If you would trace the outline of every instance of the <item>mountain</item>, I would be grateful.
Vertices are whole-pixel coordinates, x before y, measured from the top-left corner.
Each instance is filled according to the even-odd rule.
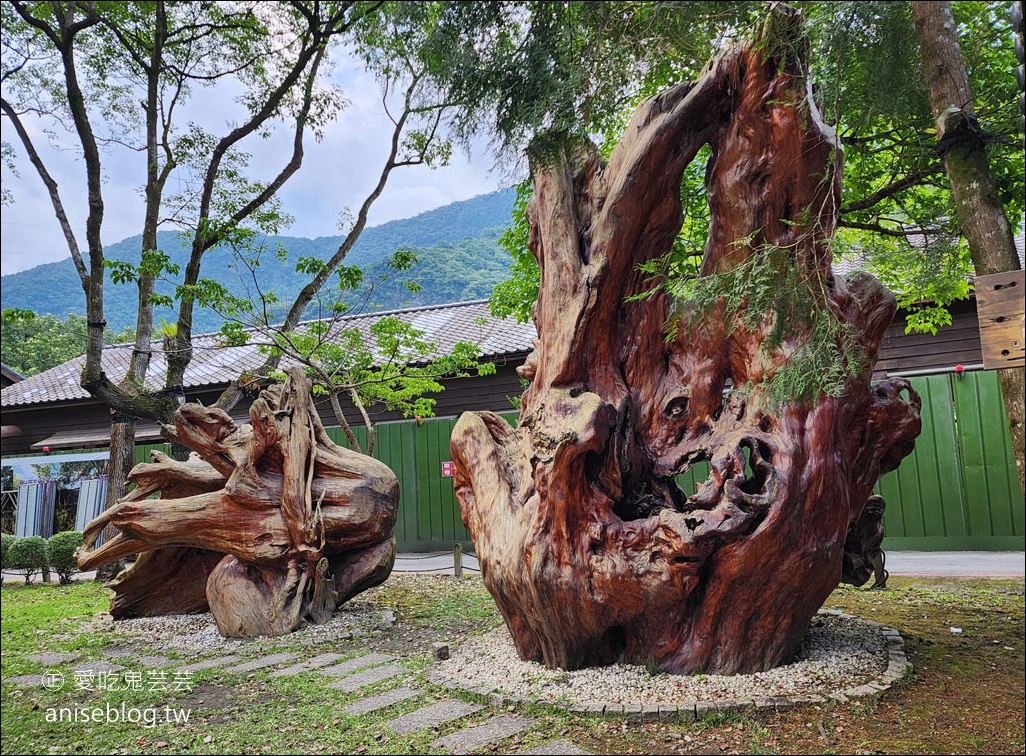
[[[505,189],[431,210],[408,219],[392,221],[365,230],[343,264],[363,267],[365,282],[375,281],[386,271],[385,260],[399,248],[412,248],[419,261],[410,271],[375,288],[372,301],[380,308],[437,304],[488,297],[494,284],[508,276],[510,259],[496,242],[509,223],[516,191]],[[85,298],[71,258],[0,277],[0,307],[25,309],[62,316],[85,313]],[[273,291],[283,301],[289,301],[308,279],[293,269],[299,257],[329,258],[341,244],[343,236],[309,238],[273,236],[260,240],[267,251],[261,257],[258,278],[261,291]],[[254,288],[252,279],[231,252],[218,246],[204,256],[202,276],[217,281],[239,296]],[[112,331],[135,326],[137,290],[133,284],[115,285],[108,279],[105,289],[105,317]],[[163,231],[158,234],[158,246],[184,271],[189,249],[175,231]],[[135,236],[105,247],[106,258],[138,263],[141,236]],[[217,331],[222,321],[216,313],[202,308],[196,313],[195,333]],[[401,287],[399,278],[416,280],[423,289],[414,295]],[[158,307],[155,316],[173,322],[175,313]],[[172,294],[173,282],[159,283],[158,293]],[[287,264],[280,263],[273,252],[279,248],[287,253]]]

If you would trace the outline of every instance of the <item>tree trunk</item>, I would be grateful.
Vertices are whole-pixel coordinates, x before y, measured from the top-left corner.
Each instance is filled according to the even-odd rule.
[[[976,274],[980,276],[1020,269],[1011,226],[1004,211],[989,164],[984,134],[976,120],[971,92],[950,1],[932,1],[928,2],[910,2],[927,84],[927,88],[939,138],[938,149],[942,153],[962,232],[967,240]],[[1026,425],[1024,421],[1024,369],[1015,368],[998,371],[1021,489],[1026,491],[1026,462]]]
[[[154,451],[152,463],[137,465],[128,476],[137,488],[86,526],[78,568],[92,569],[132,554],[142,554],[134,566],[115,579],[111,610],[114,618],[211,610],[223,635],[237,637],[283,634],[310,622],[325,622],[339,603],[388,578],[396,554],[393,531],[398,505],[398,483],[391,471],[377,460],[334,445],[313,409],[310,382],[294,367],[284,385],[265,390],[250,408],[251,425],[237,426],[222,410],[187,404],[178,410],[174,435],[204,458],[180,461]],[[117,534],[95,549],[96,535],[107,526]],[[159,490],[161,498],[146,498]]]
[[[674,87],[641,104],[606,164],[590,144],[556,162],[533,165],[534,195],[528,208],[531,247],[542,273],[534,317],[540,339],[520,374],[531,381],[523,396],[518,429],[491,413],[464,413],[452,434],[456,492],[488,586],[523,658],[566,669],[625,660],[674,672],[736,673],[768,669],[793,658],[815,612],[841,579],[848,532],[872,533],[862,511],[879,475],[897,466],[919,432],[919,398],[902,379],[869,387],[878,347],[895,309],[894,297],[868,275],[848,281],[831,276],[829,243],[840,198],[840,155],[835,138],[816,113],[804,68],[806,43],[798,14],[780,4],[772,11],[758,41],[715,57],[697,82]],[[709,315],[685,316],[675,337],[665,330],[672,303],[665,295],[629,300],[651,286],[639,265],[668,254],[682,221],[679,187],[684,169],[705,142],[713,147],[706,182],[712,219],[702,275],[729,271],[769,248],[781,250],[826,311],[853,334],[867,359],[845,379],[838,394],[773,404],[764,387],[812,335],[797,331],[774,343],[775,315],[769,311],[759,325],[720,306]],[[677,487],[675,477],[706,459],[713,469],[708,480],[690,497]]]
[[[108,510],[115,506],[120,499],[128,493],[128,475],[134,464],[135,438],[136,423],[134,419],[111,410],[110,439],[110,454],[108,462],[108,486],[104,509]],[[124,561],[119,559],[98,568],[96,576],[97,581],[108,581],[114,579],[125,567]],[[105,540],[115,538],[119,532],[112,525],[103,530]]]

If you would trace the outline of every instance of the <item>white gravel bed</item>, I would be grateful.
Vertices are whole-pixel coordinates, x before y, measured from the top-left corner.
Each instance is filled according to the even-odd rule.
[[[294,633],[278,637],[261,637],[250,639],[221,637],[211,613],[188,615],[170,615],[122,620],[112,623],[114,631],[131,643],[143,643],[148,651],[165,651],[187,654],[218,652],[226,654],[239,653],[258,653],[272,647],[284,644],[310,645],[350,639],[368,635],[375,630],[388,628],[395,620],[391,610],[374,608],[368,604],[353,602],[334,614],[328,622],[320,625],[311,625]]]
[[[740,701],[764,697],[814,694],[823,695],[861,685],[879,676],[886,669],[888,660],[887,645],[878,624],[845,615],[820,614],[814,620],[795,661],[765,672],[731,676],[709,675],[680,676],[663,673],[651,674],[646,667],[623,664],[572,671],[550,670],[538,663],[522,661],[517,654],[507,628],[503,626],[468,640],[452,650],[451,658],[437,665],[436,677],[449,679],[454,687],[469,689],[490,688],[498,693],[523,699],[585,703],[597,702],[635,706],[650,706],[688,701]]]

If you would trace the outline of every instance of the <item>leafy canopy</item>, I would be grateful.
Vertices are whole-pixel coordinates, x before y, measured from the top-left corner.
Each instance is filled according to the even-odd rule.
[[[817,106],[837,128],[845,153],[845,182],[834,259],[870,271],[895,291],[908,315],[908,328],[933,332],[950,321],[947,305],[968,295],[971,272],[968,251],[960,235],[944,167],[934,148],[936,140],[908,3],[858,0],[837,2],[795,2],[805,13],[812,46],[810,60]],[[629,3],[563,3],[560,10],[541,11],[531,49],[554,72],[564,73],[574,58],[582,64],[577,73],[549,79],[551,111],[532,122],[547,129],[541,144],[563,143],[573,135],[595,138],[607,156],[638,102],[672,84],[695,78],[704,62],[725,42],[746,32],[765,9],[761,2]],[[991,162],[1008,216],[1022,219],[1026,194],[1018,128],[1018,91],[1011,71],[1016,67],[1006,2],[955,2],[961,44],[978,104],[979,120],[991,134]],[[672,251],[662,263],[663,276],[691,275],[704,245],[709,212],[704,197],[704,160],[700,157],[686,171],[681,189],[684,225]],[[523,187],[512,230],[502,241],[514,260],[514,276],[498,287],[492,301],[495,313],[526,318],[536,294],[537,266],[526,247],[527,231],[521,208],[531,192]],[[559,31],[545,26],[546,12],[560,15]]]
[[[52,315],[38,315],[31,310],[13,309],[2,310],[2,327],[0,331],[0,349],[4,363],[27,378],[85,354],[87,333],[86,318],[73,313],[62,319]],[[126,328],[120,332],[104,333],[109,343],[124,343],[134,339],[134,329]]]

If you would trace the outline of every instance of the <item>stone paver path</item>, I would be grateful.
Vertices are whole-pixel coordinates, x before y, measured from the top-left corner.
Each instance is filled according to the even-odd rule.
[[[375,653],[357,657],[347,661],[320,669],[320,673],[330,676],[343,676],[362,669],[391,662],[395,660],[395,656]]]
[[[38,654],[32,655],[26,658],[33,662],[44,665],[53,665],[69,663],[73,662],[79,659],[80,655],[72,653],[52,652],[46,652]]]
[[[336,662],[345,656],[343,654],[331,653],[325,653],[276,671],[271,674],[272,677],[285,677],[294,676],[304,672],[327,666]]]
[[[292,653],[279,653],[272,655],[261,657],[227,669],[228,672],[239,673],[247,673],[297,659],[300,654]]]
[[[133,649],[120,646],[109,646],[101,649],[101,653],[106,656],[118,658],[123,658],[136,656],[139,652]]]
[[[571,742],[566,740],[555,740],[530,749],[518,751],[514,756],[561,756],[565,755],[570,756],[590,756],[590,752],[581,749]]]
[[[396,661],[395,656],[378,653],[365,654],[342,662],[345,654],[323,653],[303,660],[300,653],[277,653],[253,658],[238,653],[205,659],[182,665],[178,671],[186,673],[219,668],[224,673],[243,674],[291,663],[272,672],[270,676],[280,678],[314,670],[335,681],[326,681],[326,686],[350,694],[370,685],[398,677],[409,672],[405,667],[390,663]],[[430,742],[430,748],[455,754],[462,754],[490,747],[490,752],[510,753],[496,748],[496,744],[536,726],[536,720],[523,716],[503,713],[479,724],[467,726]],[[81,656],[73,653],[45,652],[26,657],[42,667],[38,673],[4,678],[4,682],[24,688],[40,686],[48,666],[67,665],[72,669],[64,675],[64,686],[74,690],[77,679],[122,671],[124,667],[106,660],[87,660],[73,665]],[[400,736],[457,721],[483,710],[487,706],[449,698],[386,721],[383,726]],[[364,716],[422,695],[424,690],[403,686],[352,701],[340,710],[350,716]],[[569,741],[556,740],[517,754],[589,754]],[[158,655],[140,655],[134,662],[149,668],[173,667],[181,661]],[[136,656],[140,652],[114,646],[100,650],[105,656],[116,657]]]
[[[429,747],[442,749],[451,753],[465,754],[529,729],[536,724],[535,720],[525,717],[503,715],[494,717],[477,726],[463,729],[430,742]]]
[[[328,687],[347,692],[352,692],[360,688],[395,677],[407,671],[403,668],[396,665],[386,665],[373,668],[345,677],[328,685]]]
[[[384,726],[401,735],[411,733],[425,728],[440,725],[467,716],[484,708],[482,705],[469,703],[458,699],[450,699],[431,705],[427,706],[384,723]]]
[[[422,691],[407,687],[400,687],[380,694],[359,700],[343,708],[343,712],[352,716],[358,716],[385,708],[401,701],[421,695]]]
[[[180,671],[189,673],[218,667],[243,661],[245,657],[237,655],[227,655],[227,656],[212,658],[186,665],[180,668]]]
[[[97,675],[100,673],[109,673],[118,672],[124,669],[123,665],[119,665],[103,660],[98,661],[90,661],[75,665],[73,669],[75,675]]]

